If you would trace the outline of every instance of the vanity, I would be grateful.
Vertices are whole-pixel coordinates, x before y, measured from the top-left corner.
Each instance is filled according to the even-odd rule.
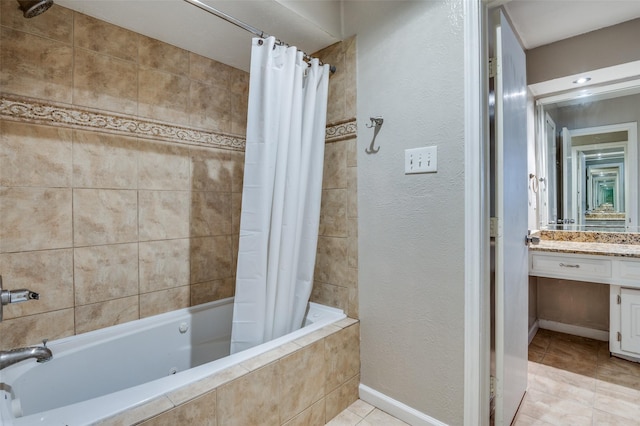
[[[609,349],[613,355],[640,362],[640,234],[636,233],[555,231],[539,231],[540,243],[529,246],[529,275],[533,276],[580,281],[591,283],[608,284],[610,288],[610,310]]]

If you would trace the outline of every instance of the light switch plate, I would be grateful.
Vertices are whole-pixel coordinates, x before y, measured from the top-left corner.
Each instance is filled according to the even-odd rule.
[[[405,149],[405,174],[432,173],[437,172],[437,146],[431,146],[427,147],[423,147],[410,149]]]

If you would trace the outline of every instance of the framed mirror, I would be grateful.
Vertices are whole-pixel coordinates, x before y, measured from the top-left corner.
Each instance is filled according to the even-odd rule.
[[[632,80],[626,82],[563,93],[559,95],[544,97],[536,100],[536,144],[538,192],[539,220],[540,229],[588,230],[621,232],[638,230],[638,170],[639,166],[637,133],[640,120],[640,81]]]

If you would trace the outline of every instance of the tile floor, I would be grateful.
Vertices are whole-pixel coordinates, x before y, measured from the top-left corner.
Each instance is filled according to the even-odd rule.
[[[609,356],[608,343],[586,338],[540,329],[529,346],[528,388],[513,425],[518,426],[640,426],[640,364]],[[329,422],[327,426],[394,426],[407,424],[359,399]]]
[[[554,425],[568,426],[597,425],[640,425],[640,364],[627,361],[610,356],[608,349],[608,342],[604,342],[540,329],[529,346],[528,388],[515,420],[514,424],[518,426],[535,425],[539,426]]]
[[[401,426],[408,424],[388,414],[361,400],[357,400],[328,423],[327,426]]]

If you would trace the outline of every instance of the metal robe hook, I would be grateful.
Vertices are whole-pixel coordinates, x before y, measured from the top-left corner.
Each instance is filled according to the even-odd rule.
[[[371,123],[370,125],[365,125],[365,127],[370,128],[371,128],[382,125],[384,121],[383,117],[379,116],[377,117],[370,117]]]
[[[380,149],[380,147],[374,149],[375,140],[377,136],[384,121],[382,116],[378,116],[376,117],[370,117],[371,122],[370,126],[365,124],[365,127],[370,128],[374,128],[374,135],[370,145],[365,151],[368,154],[373,154],[377,153]]]

